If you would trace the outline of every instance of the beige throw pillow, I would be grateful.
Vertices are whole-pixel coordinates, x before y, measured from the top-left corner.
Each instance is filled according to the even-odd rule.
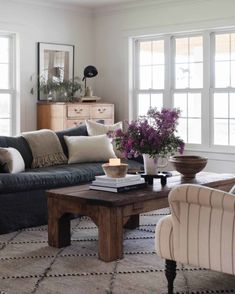
[[[86,124],[88,135],[91,136],[106,134],[110,131],[115,131],[119,129],[123,129],[123,125],[122,122],[119,122],[112,125],[106,125],[95,122],[90,120],[86,120],[85,122]],[[124,157],[121,152],[116,149],[116,146],[114,142],[113,144],[113,148],[115,153],[117,157],[122,158]]]
[[[122,129],[123,128],[122,123],[123,122],[119,122],[115,124],[111,125],[106,125],[89,120],[86,120],[85,123],[86,123],[87,131],[89,136],[93,136],[106,134],[110,131],[114,131],[118,129]]]
[[[0,151],[0,169],[2,172],[9,173],[16,173],[23,172],[25,169],[25,165],[24,160],[21,155],[19,151],[16,149],[11,147],[7,148],[2,148],[1,146]]]
[[[67,163],[67,159],[64,153],[58,137],[55,132],[49,129],[42,129],[40,130],[23,133],[22,135],[27,141],[29,145],[33,155],[32,168],[37,168],[46,167],[54,165],[64,164]]]
[[[92,137],[86,136],[64,136],[65,141],[68,148],[69,157],[68,162],[69,164],[73,163],[90,162],[105,162],[112,158],[116,156],[113,150],[113,147],[109,139],[106,135],[99,135],[97,136],[90,136]]]

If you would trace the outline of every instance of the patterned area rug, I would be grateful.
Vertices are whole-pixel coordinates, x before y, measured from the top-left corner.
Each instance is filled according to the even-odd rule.
[[[170,212],[166,209],[141,215],[141,226],[134,231],[126,230],[124,238],[124,259],[115,262],[107,263],[98,260],[97,256],[98,234],[97,227],[87,218],[72,220],[72,246],[60,249],[51,248],[47,244],[47,227],[45,226],[28,229],[0,236],[0,294],[19,294],[26,293],[49,294],[93,294],[97,293],[116,294],[123,294],[132,293],[137,294],[166,293],[166,280],[164,274],[164,261],[154,253],[154,237],[155,225],[162,216]],[[235,277],[233,276],[210,271],[203,269],[179,265],[175,282],[175,291],[180,294],[187,293],[195,294],[214,293],[235,293]]]

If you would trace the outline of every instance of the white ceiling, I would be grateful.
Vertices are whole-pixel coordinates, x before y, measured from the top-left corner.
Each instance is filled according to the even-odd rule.
[[[56,4],[54,3],[63,4],[76,5],[89,8],[97,8],[105,6],[115,5],[128,3],[139,2],[139,0],[46,0],[48,1],[42,0],[32,0],[30,1],[35,3],[38,2],[44,2],[51,3]]]

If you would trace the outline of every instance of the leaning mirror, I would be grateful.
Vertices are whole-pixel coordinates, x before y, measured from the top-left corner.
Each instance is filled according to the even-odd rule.
[[[74,79],[74,46],[72,45],[57,44],[51,43],[38,43],[38,100],[53,100],[55,95],[58,94],[58,88],[65,82]]]

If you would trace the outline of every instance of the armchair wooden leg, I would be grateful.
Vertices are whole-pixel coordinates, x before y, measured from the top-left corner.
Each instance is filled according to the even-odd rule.
[[[174,288],[173,286],[174,280],[176,276],[176,263],[175,261],[166,259],[165,268],[165,275],[167,279],[168,283],[168,294],[173,294],[173,288]]]

